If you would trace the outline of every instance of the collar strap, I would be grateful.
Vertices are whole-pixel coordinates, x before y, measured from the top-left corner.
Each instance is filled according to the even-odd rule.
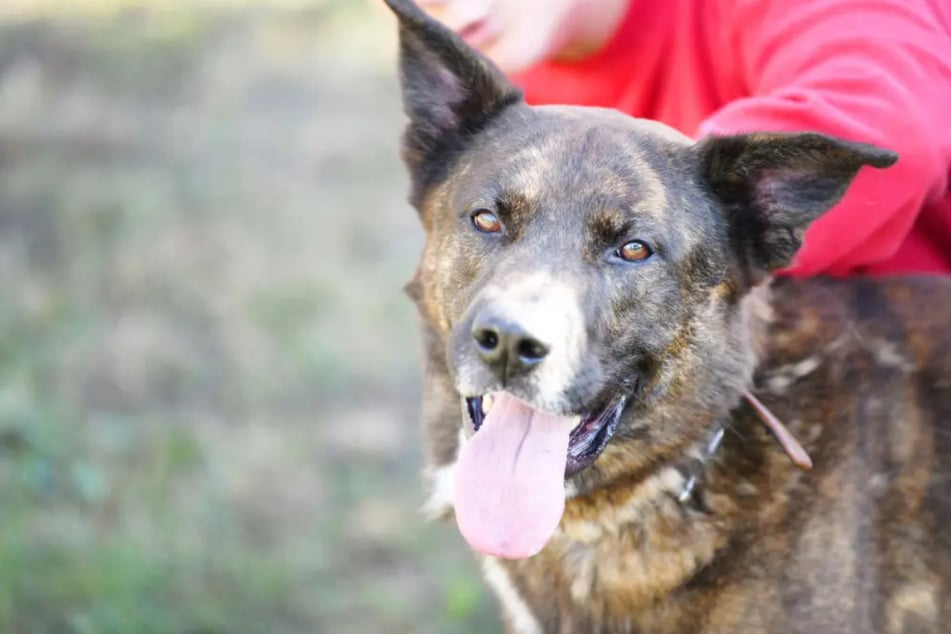
[[[804,470],[809,470],[812,466],[812,462],[807,452],[781,421],[750,392],[746,391],[742,396],[751,406],[795,465]],[[717,421],[710,437],[700,453],[700,457],[694,460],[688,468],[685,481],[676,499],[680,503],[685,505],[691,502],[701,510],[705,510],[703,505],[696,495],[696,489],[705,464],[714,456],[721,445],[725,434],[725,429],[722,421]]]
[[[725,434],[724,425],[718,421],[713,432],[701,452],[700,458],[694,461],[688,471],[687,477],[681,490],[677,497],[677,501],[682,504],[686,504],[691,501],[696,505],[702,509],[704,505],[695,497],[696,489],[700,475],[705,465],[715,454],[721,445]]]

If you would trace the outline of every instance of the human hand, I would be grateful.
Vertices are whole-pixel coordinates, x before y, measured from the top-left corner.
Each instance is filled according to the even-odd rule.
[[[628,0],[417,0],[423,10],[458,33],[469,44],[489,57],[506,73],[517,73],[548,59],[571,60],[590,54],[606,43],[623,16]]]

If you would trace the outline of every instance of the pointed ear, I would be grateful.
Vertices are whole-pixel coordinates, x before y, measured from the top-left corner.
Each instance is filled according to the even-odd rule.
[[[444,165],[446,153],[458,150],[468,137],[483,128],[488,121],[508,105],[521,101],[521,94],[490,61],[467,45],[453,32],[427,15],[410,0],[384,0],[399,19],[400,64],[403,104],[410,121],[403,138],[403,156],[414,182],[414,200],[437,175],[438,169]]]
[[[839,201],[862,166],[888,167],[898,159],[897,154],[871,145],[846,141],[815,133],[759,133],[721,137],[708,137],[698,143],[702,175],[712,192],[725,208],[735,248],[744,261],[752,284],[758,283],[771,272],[789,265],[801,245],[803,235],[808,226]]]

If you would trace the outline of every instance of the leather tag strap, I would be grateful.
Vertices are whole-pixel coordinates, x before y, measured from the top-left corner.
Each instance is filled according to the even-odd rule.
[[[794,464],[804,470],[812,469],[813,464],[809,456],[802,446],[779,419],[771,412],[750,392],[746,391],[743,396],[752,406],[766,426],[772,433]]]

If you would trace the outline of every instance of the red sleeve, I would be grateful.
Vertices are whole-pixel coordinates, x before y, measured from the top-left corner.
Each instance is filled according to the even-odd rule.
[[[951,44],[945,16],[927,0],[781,0],[739,1],[723,0],[719,17],[725,50],[739,53],[737,73],[749,97],[731,102],[702,123],[696,135],[764,130],[781,131],[812,130],[875,144],[900,153],[897,165],[885,171],[864,168],[842,202],[820,219],[806,233],[804,245],[789,273],[802,276],[823,273],[846,275],[893,255],[908,233],[924,202],[946,190],[951,152]]]

